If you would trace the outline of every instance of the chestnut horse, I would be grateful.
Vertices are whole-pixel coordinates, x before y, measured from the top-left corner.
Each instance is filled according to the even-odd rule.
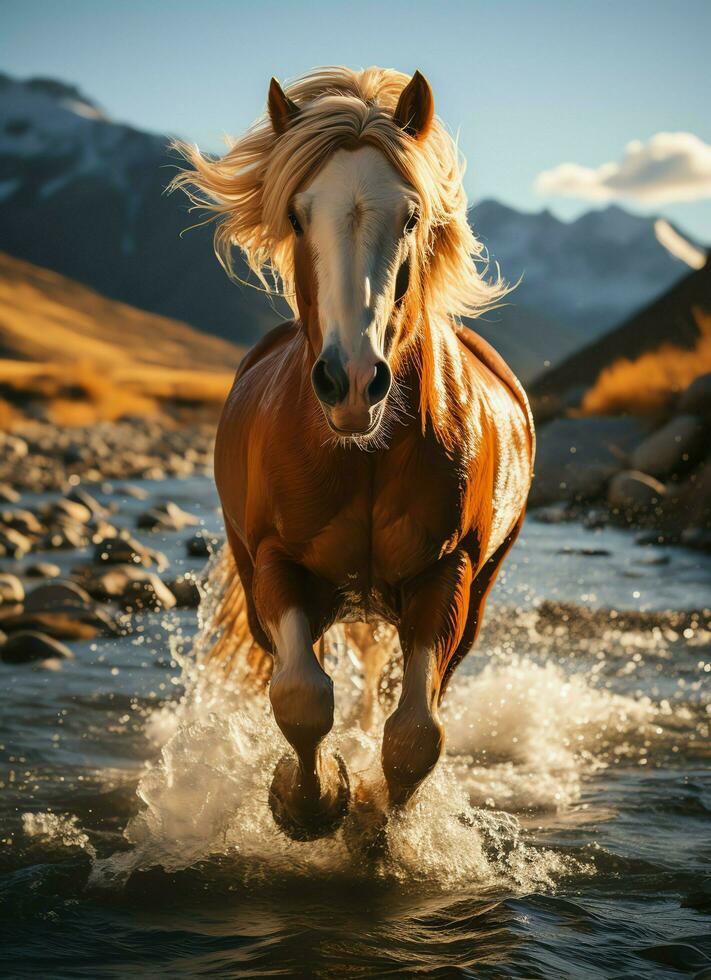
[[[269,694],[276,722],[296,755],[286,754],[275,770],[269,799],[276,822],[293,837],[306,839],[332,832],[348,810],[350,790],[346,764],[320,744],[333,726],[335,690],[319,655],[319,639],[334,622],[389,623],[397,629],[404,663],[399,703],[384,725],[381,759],[391,806],[404,805],[438,762],[445,738],[438,708],[455,668],[476,640],[487,594],[521,526],[532,474],[535,433],[525,393],[497,353],[457,319],[490,308],[507,289],[500,280],[487,280],[478,266],[482,250],[468,226],[461,166],[453,141],[434,114],[431,87],[418,71],[410,80],[393,70],[328,68],[307,74],[285,91],[272,79],[267,112],[221,160],[204,157],[195,147],[179,146],[192,165],[173,182],[218,217],[215,248],[231,271],[231,247],[238,244],[263,282],[266,267],[280,280],[296,316],[264,336],[242,361],[222,415],[216,443],[215,472],[236,576],[223,598],[221,650],[244,657],[246,628],[251,649],[274,657]]]

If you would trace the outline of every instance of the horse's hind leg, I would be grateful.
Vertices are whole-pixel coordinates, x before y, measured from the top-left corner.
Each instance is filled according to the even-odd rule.
[[[270,792],[270,804],[275,821],[286,833],[297,839],[312,839],[332,832],[346,813],[350,796],[347,772],[341,760],[321,751],[320,743],[333,726],[334,701],[332,680],[325,672],[313,647],[332,617],[334,598],[332,589],[286,557],[277,544],[262,542],[257,552],[253,589],[257,613],[270,637],[274,656],[274,668],[269,693],[275,719],[284,736],[296,753],[296,759],[287,755],[277,764]]]
[[[360,727],[366,732],[370,731],[375,724],[380,695],[381,682],[385,668],[392,656],[396,632],[393,627],[382,623],[374,624],[357,622],[347,624],[344,628],[346,639],[355,649],[360,660],[363,674],[363,692],[360,709]]]

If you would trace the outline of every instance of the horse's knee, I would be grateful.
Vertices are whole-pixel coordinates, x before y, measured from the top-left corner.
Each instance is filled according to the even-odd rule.
[[[315,747],[332,728],[334,716],[334,702],[333,683],[314,658],[313,663],[308,667],[293,665],[276,670],[271,681],[269,693],[275,719],[284,736],[297,751],[307,751]]]
[[[382,749],[382,762],[392,804],[405,803],[438,763],[444,744],[444,730],[440,722],[428,705],[415,705],[403,702],[385,723]]]

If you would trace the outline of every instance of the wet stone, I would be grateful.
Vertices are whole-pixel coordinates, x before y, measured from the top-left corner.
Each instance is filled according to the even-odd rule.
[[[187,575],[183,575],[167,583],[168,587],[175,597],[178,608],[198,608],[201,600],[201,593],[198,585],[195,579],[191,576]]]
[[[196,526],[200,520],[195,516],[183,510],[173,502],[166,502],[165,504],[159,505],[138,516],[137,527],[154,531],[158,530],[175,531],[181,530],[188,526]]]
[[[62,660],[69,660],[74,658],[74,654],[66,645],[42,632],[29,630],[16,633],[8,638],[0,648],[0,659],[6,663],[13,664],[22,664],[51,659]]]
[[[36,562],[26,567],[23,571],[23,575],[28,578],[56,578],[60,576],[61,570],[59,566],[50,562]]]
[[[16,576],[9,574],[0,574],[0,605],[22,603],[25,596],[24,588],[20,580]]]

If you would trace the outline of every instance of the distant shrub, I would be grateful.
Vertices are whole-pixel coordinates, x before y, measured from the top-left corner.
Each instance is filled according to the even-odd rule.
[[[711,371],[711,314],[695,308],[694,314],[700,333],[696,347],[692,350],[666,344],[633,360],[621,358],[602,371],[591,389],[586,393],[581,406],[581,413],[587,415],[659,415],[672,405],[676,397],[697,377]]]

